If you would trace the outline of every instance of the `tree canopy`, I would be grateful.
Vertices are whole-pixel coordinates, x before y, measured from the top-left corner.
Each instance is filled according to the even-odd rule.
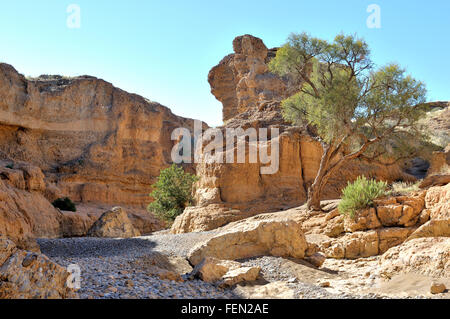
[[[314,209],[319,209],[321,191],[332,173],[346,161],[357,158],[363,158],[373,161],[392,162],[412,155],[416,145],[410,142],[425,138],[418,121],[425,113],[426,92],[425,85],[409,75],[397,63],[376,68],[370,57],[368,43],[354,35],[338,35],[332,43],[302,33],[291,35],[285,45],[279,49],[276,56],[268,65],[271,71],[288,80],[290,84],[298,88],[298,92],[282,102],[283,117],[295,124],[309,124],[314,126],[324,149],[321,166],[315,182],[310,190],[308,205]],[[345,156],[336,161],[337,155],[345,150]]]

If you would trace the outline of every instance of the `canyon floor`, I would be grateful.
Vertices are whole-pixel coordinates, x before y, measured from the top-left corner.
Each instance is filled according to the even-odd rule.
[[[377,268],[379,256],[352,260],[327,259],[324,265],[319,269],[303,260],[266,256],[240,260],[245,265],[262,267],[261,275],[258,281],[226,289],[183,275],[183,282],[161,279],[148,273],[144,260],[157,254],[185,257],[193,245],[214,235],[215,231],[183,234],[170,234],[165,230],[148,236],[125,239],[90,238],[38,239],[41,250],[52,260],[65,267],[71,264],[77,264],[81,270],[81,287],[79,291],[80,298],[95,299],[140,298],[149,299],[164,298],[220,299],[259,298],[319,299],[335,298],[340,299],[423,298],[450,299],[450,291],[437,295],[432,295],[429,290],[434,278],[416,274],[408,274],[398,275],[388,280],[380,277]],[[450,287],[450,279],[443,283]]]

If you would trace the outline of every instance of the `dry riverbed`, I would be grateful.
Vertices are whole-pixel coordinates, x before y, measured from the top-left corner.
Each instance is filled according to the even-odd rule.
[[[432,279],[427,277],[401,276],[388,281],[381,279],[377,273],[377,257],[362,259],[355,261],[329,260],[319,269],[303,261],[269,256],[241,260],[244,264],[262,267],[262,277],[255,283],[250,283],[230,289],[222,289],[214,285],[198,280],[186,280],[182,282],[163,280],[148,274],[144,267],[137,267],[139,260],[156,253],[185,257],[194,245],[212,236],[214,232],[180,234],[176,235],[160,232],[149,236],[127,239],[81,238],[51,239],[38,239],[42,252],[55,262],[66,267],[72,264],[78,265],[81,270],[81,288],[79,292],[81,298],[109,299],[114,298],[146,298],[150,299],[161,298],[224,299],[237,298],[366,298],[450,298],[450,292],[435,296],[429,294],[429,289]]]

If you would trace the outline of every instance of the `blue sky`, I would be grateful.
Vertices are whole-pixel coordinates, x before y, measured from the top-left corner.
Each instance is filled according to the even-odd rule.
[[[87,74],[102,78],[127,91],[137,93],[171,108],[175,114],[201,119],[212,125],[221,125],[221,104],[211,95],[207,77],[208,71],[226,55],[232,52],[232,40],[236,36],[248,33],[262,38],[268,47],[281,46],[291,32],[307,31],[313,35],[331,40],[340,32],[355,33],[365,38],[371,48],[374,61],[379,65],[397,61],[415,77],[425,82],[429,92],[429,100],[450,100],[449,84],[450,54],[450,1],[444,0],[415,1],[411,0],[342,0],[305,1],[301,0],[232,0],[222,1],[208,0],[173,1],[153,0],[39,0],[2,1],[0,8],[0,61],[11,64],[22,74],[33,76],[44,74],[59,74],[71,76]],[[81,10],[81,29],[71,29],[67,27],[67,7],[71,4],[77,4]],[[381,29],[367,28],[366,21],[370,14],[366,10],[369,4],[377,4],[381,9]]]

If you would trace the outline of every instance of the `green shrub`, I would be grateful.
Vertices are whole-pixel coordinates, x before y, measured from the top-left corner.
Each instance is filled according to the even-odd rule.
[[[69,211],[76,212],[76,206],[69,198],[65,197],[66,198],[59,198],[52,203],[53,206],[61,210],[65,211]]]
[[[375,180],[369,180],[363,176],[359,176],[353,184],[349,182],[347,187],[343,189],[342,195],[342,199],[338,207],[340,213],[343,214],[348,215],[353,218],[354,218],[357,211],[363,209],[373,206],[373,200],[379,197],[386,195],[387,191],[387,183],[381,181],[379,182]]]
[[[153,190],[150,195],[154,200],[148,207],[148,211],[152,212],[162,219],[169,222],[174,221],[177,216],[181,214],[186,207],[192,204],[193,200],[192,191],[193,183],[198,180],[197,176],[184,172],[184,169],[174,164],[172,166],[161,171],[156,183],[152,186]]]
[[[6,165],[6,168],[10,169],[14,169],[14,164],[10,164]]]

